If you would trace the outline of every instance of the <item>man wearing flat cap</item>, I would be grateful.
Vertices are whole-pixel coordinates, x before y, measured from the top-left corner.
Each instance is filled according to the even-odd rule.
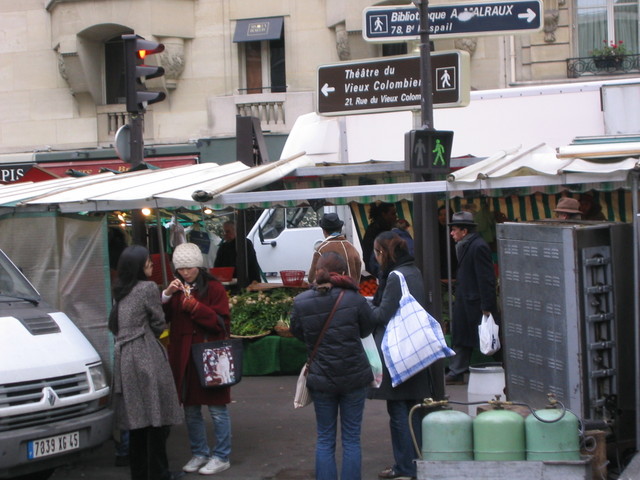
[[[478,327],[484,315],[492,314],[497,322],[496,279],[491,250],[480,234],[476,232],[476,226],[472,212],[464,211],[454,213],[449,224],[451,236],[455,242],[455,247],[458,263],[456,277],[455,300],[451,327],[452,335],[452,347],[457,354],[450,359],[449,372],[445,377],[446,385],[464,384],[464,375],[467,371],[469,366],[473,349],[479,349]]]
[[[556,214],[556,218],[560,220],[578,220],[582,219],[582,213],[580,209],[580,202],[573,198],[566,197],[562,197],[558,202],[556,208],[553,210]]]
[[[360,282],[362,264],[362,260],[358,251],[346,238],[342,233],[343,222],[336,213],[325,213],[318,224],[322,228],[325,239],[315,247],[311,266],[309,270],[308,277],[309,283],[313,283],[316,278],[316,269],[317,261],[323,253],[330,252],[335,252],[342,256],[346,261],[348,270],[345,274],[353,279],[357,286]]]

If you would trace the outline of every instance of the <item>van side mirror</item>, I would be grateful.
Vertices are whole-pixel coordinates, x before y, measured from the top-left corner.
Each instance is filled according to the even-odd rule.
[[[270,245],[274,248],[277,244],[278,243],[274,240],[273,240],[269,242],[265,242],[263,233],[262,226],[258,226],[258,233],[259,239],[262,245]]]

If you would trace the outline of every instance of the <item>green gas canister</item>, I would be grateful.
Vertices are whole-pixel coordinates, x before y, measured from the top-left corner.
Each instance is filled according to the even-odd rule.
[[[538,461],[569,461],[580,460],[580,437],[579,420],[572,412],[556,408],[548,408],[535,411],[535,415],[531,414],[525,419],[525,426],[527,453],[527,460]]]
[[[474,460],[501,461],[521,461],[526,459],[525,446],[525,419],[519,414],[510,410],[496,409],[480,413],[473,421]]]
[[[422,421],[422,459],[426,461],[470,461],[474,459],[473,452],[473,443],[472,418],[463,412],[452,410],[441,410],[427,414]]]

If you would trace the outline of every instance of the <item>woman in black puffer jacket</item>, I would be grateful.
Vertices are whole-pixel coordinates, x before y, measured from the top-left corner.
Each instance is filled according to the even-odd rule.
[[[360,435],[367,388],[373,380],[372,371],[360,339],[372,333],[373,326],[370,308],[365,299],[358,292],[358,287],[350,277],[346,276],[347,266],[343,257],[334,252],[327,252],[320,257],[317,264],[317,284],[311,289],[296,296],[291,315],[291,331],[296,337],[305,342],[308,353],[312,352],[318,337],[340,293],[344,294],[322,339],[310,367],[307,382],[314,404],[317,428],[316,465],[316,480],[359,480],[361,476],[361,458]],[[341,476],[337,474],[335,451],[338,412],[339,412],[342,438],[342,461]]]

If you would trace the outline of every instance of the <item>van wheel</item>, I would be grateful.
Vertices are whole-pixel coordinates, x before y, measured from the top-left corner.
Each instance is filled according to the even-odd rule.
[[[46,480],[51,477],[55,470],[54,467],[50,469],[44,470],[37,472],[32,473],[13,478],[13,480]]]

